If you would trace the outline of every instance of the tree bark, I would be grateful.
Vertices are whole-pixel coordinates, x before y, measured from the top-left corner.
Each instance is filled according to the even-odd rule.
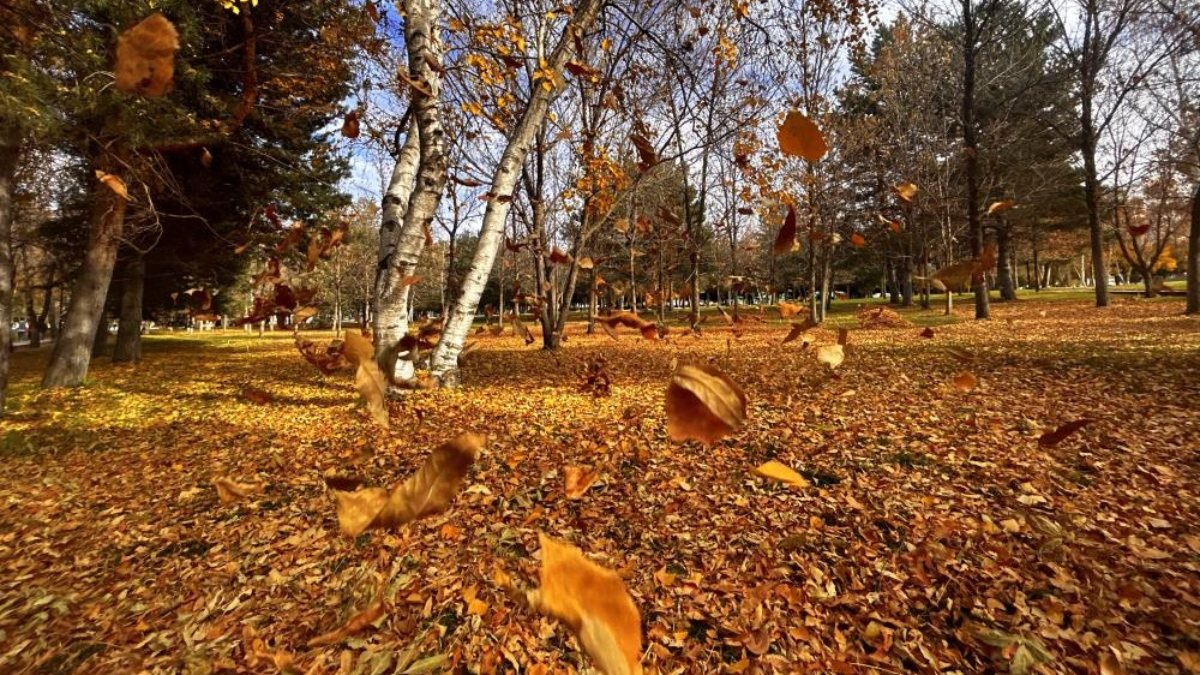
[[[973,256],[978,259],[982,253],[984,245],[984,235],[979,213],[978,194],[979,179],[977,131],[975,127],[975,87],[976,69],[977,21],[971,0],[962,0],[963,20],[963,43],[964,53],[962,110],[963,140],[965,160],[966,200],[968,231]],[[987,319],[990,313],[988,289],[985,275],[979,275],[978,279],[973,279],[973,288],[975,296],[975,319]]]
[[[107,350],[108,338],[111,333],[109,328],[108,307],[109,303],[107,297],[101,310],[95,333],[93,339],[91,349],[91,357],[94,358],[105,356]]]
[[[1191,205],[1186,287],[1186,314],[1200,314],[1200,181],[1194,187],[1192,196]]]
[[[126,262],[120,304],[120,313],[117,336],[112,359],[114,363],[140,362],[142,358],[141,328],[143,315],[143,304],[145,269],[145,260],[139,253]]]
[[[93,208],[89,238],[83,264],[73,286],[69,305],[55,344],[49,364],[42,380],[42,387],[77,386],[82,384],[87,375],[93,342],[104,308],[104,304],[116,261],[126,208],[126,200],[112,191],[103,183],[97,182],[93,189]]]
[[[374,293],[376,311],[374,319],[374,332],[378,366],[386,372],[393,368],[392,375],[407,378],[413,376],[411,362],[390,358],[408,329],[408,304],[406,299],[388,299],[389,292],[400,280],[393,277],[398,273],[392,266],[393,258],[413,190],[420,157],[420,136],[416,123],[410,123],[406,140],[398,156],[386,191],[382,201],[382,219]]]
[[[1012,232],[1007,223],[1003,223],[997,230],[997,283],[1000,293],[1000,299],[1004,301],[1013,301],[1017,300],[1013,275],[1014,271],[1012,260]]]
[[[500,248],[511,200],[496,198],[487,204],[474,257],[445,330],[431,358],[431,373],[445,386],[455,386],[458,382],[458,358],[473,320],[478,303]],[[511,134],[492,179],[491,190],[495,197],[511,197],[530,146],[549,109],[550,104],[563,87],[554,86],[549,89],[537,85],[525,110]],[[561,73],[573,50],[575,37],[583,33],[594,21],[606,0],[580,0],[546,66],[552,73]]]
[[[20,148],[20,136],[16,127],[6,126],[0,134],[0,416],[4,415],[8,379],[10,366],[13,286],[14,271],[11,245],[15,178]]]

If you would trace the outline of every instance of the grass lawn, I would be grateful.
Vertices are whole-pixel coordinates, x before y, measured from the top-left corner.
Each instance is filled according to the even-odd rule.
[[[1179,673],[1200,663],[1200,321],[1182,316],[1183,300],[1119,297],[1106,309],[1091,308],[1088,292],[1053,290],[994,305],[992,321],[971,321],[969,296],[961,295],[954,314],[902,308],[913,327],[852,331],[846,361],[833,377],[799,341],[781,345],[787,326],[775,316],[732,330],[716,316],[701,335],[646,342],[626,328],[618,342],[571,324],[568,343],[558,354],[525,347],[515,336],[485,337],[465,361],[463,389],[412,393],[390,403],[391,431],[373,427],[348,374],[323,376],[301,359],[288,334],[166,334],[147,337],[145,361],[133,367],[95,361],[86,387],[43,392],[36,385],[49,350],[15,353],[12,414],[0,423],[0,457],[7,475],[0,492],[0,673],[257,672],[388,673],[422,658],[432,671],[564,673],[590,664],[563,626],[520,607],[493,582],[496,567],[529,585],[538,575],[538,532],[568,540],[622,576],[642,615],[647,672],[1005,672],[1019,658],[1041,654],[1043,672],[1095,672],[1102,654],[1116,654],[1128,672]],[[465,429],[488,433],[488,445],[448,512],[395,531],[340,537],[326,473],[359,476],[369,485],[392,485],[421,465],[431,449]],[[741,385],[750,401],[745,427],[710,447],[666,440],[663,395],[674,361],[711,362]],[[382,599],[386,612],[369,627],[336,645],[307,647],[308,641]],[[600,480],[579,501],[565,498],[561,470],[568,465],[600,469]],[[222,506],[211,481],[223,477],[264,483],[264,493]],[[597,398],[578,390],[586,365],[600,358],[613,381],[611,396]],[[790,487],[755,476],[753,468],[772,458],[800,472],[810,486]],[[835,327],[856,327],[852,300],[835,302],[830,325],[814,332],[818,345],[835,341]],[[1053,447],[1039,447],[1042,433],[1085,416],[1095,421]],[[275,401],[257,405],[238,395],[248,385],[270,392]],[[967,370],[979,384],[964,393],[951,380]],[[974,355],[964,363],[948,347]]]

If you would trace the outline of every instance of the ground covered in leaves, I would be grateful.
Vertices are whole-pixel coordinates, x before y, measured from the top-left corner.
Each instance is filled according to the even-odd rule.
[[[564,627],[519,605],[495,585],[497,567],[529,584],[538,574],[539,531],[569,542],[622,575],[642,615],[647,672],[1198,672],[1200,661],[1200,324],[1181,316],[1181,303],[1122,300],[1104,311],[1076,302],[995,305],[993,321],[944,324],[921,336],[938,312],[904,314],[915,325],[851,331],[845,360],[834,377],[813,353],[837,334],[820,328],[815,345],[781,342],[788,326],[778,320],[706,327],[704,334],[648,341],[624,329],[619,341],[573,328],[561,353],[544,353],[511,336],[485,337],[467,359],[463,390],[412,393],[389,404],[390,432],[373,426],[348,375],[323,376],[301,359],[289,335],[183,334],[148,338],[145,362],[133,368],[97,363],[85,388],[45,392],[34,387],[47,353],[16,353],[15,413],[0,423],[5,480],[0,487],[0,672],[266,672],[359,673],[587,671],[592,666]],[[392,532],[340,536],[327,474],[389,486],[418,468],[434,447],[463,431],[486,432],[489,442],[448,512]],[[712,363],[741,385],[750,399],[747,426],[712,446],[667,441],[663,400],[673,361]],[[223,505],[213,484],[217,478],[264,483],[263,492]],[[564,494],[564,468],[600,469],[598,481],[578,500]],[[753,473],[770,459],[801,472],[810,486],[788,486]],[[1039,435],[1081,417],[1096,420],[1054,447],[1039,447]],[[382,608],[344,639],[311,641],[372,606]],[[610,396],[580,390],[590,365],[602,358]],[[271,403],[242,393],[247,385],[270,393]],[[840,325],[858,327],[853,312]]]

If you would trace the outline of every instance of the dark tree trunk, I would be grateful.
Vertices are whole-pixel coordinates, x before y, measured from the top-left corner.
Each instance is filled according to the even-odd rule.
[[[963,77],[962,119],[965,162],[967,221],[972,254],[976,258],[980,258],[984,245],[984,234],[979,214],[978,195],[979,176],[977,131],[975,127],[975,94],[977,27],[977,20],[971,0],[962,0],[963,20],[963,46],[964,50]],[[978,279],[972,279],[975,298],[975,319],[989,319],[990,310],[986,275],[979,275]]]
[[[1005,222],[997,230],[998,245],[997,250],[997,283],[1000,293],[1000,299],[1004,301],[1016,301],[1016,295],[1014,279],[1014,268],[1012,260],[1012,233],[1010,228]]]
[[[35,309],[34,298],[34,289],[30,288],[26,296],[26,314],[28,326],[28,336],[30,347],[35,349],[40,347],[41,333],[41,327],[38,315]]]
[[[107,308],[108,303],[106,299],[105,306],[101,311],[92,343],[91,354],[92,358],[100,357],[106,354],[108,338],[110,334],[108,313]]]
[[[42,382],[42,387],[78,386],[85,380],[89,367],[92,344],[104,307],[105,300],[117,257],[127,200],[118,196],[104,184],[98,182],[93,189],[93,208],[91,230],[83,264],[72,290],[69,306]]]
[[[127,262],[122,287],[118,331],[113,356],[113,363],[139,362],[142,356],[141,331],[145,269],[145,260],[140,254]]]
[[[900,281],[901,287],[901,305],[904,307],[911,307],[913,303],[914,288],[913,284],[912,263],[910,258],[904,257],[900,272],[902,277]]]
[[[20,137],[16,129],[13,127],[4,129],[0,138],[0,416],[4,413],[10,364],[13,285],[13,263],[11,247],[13,208],[13,195],[15,187],[15,175],[19,153]]]
[[[1194,187],[1191,206],[1188,256],[1187,263],[1186,310],[1188,314],[1200,314],[1200,181]]]

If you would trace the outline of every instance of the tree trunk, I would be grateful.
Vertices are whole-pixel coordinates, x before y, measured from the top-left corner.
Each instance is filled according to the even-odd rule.
[[[31,286],[28,290],[26,297],[26,307],[25,311],[28,325],[28,334],[29,344],[31,348],[36,349],[40,347],[41,335],[41,327],[38,315],[35,308],[34,295],[34,290]],[[46,291],[46,295],[49,295],[49,291]]]
[[[92,359],[106,355],[108,339],[111,333],[109,326],[108,308],[109,304],[107,296],[103,308],[101,311],[92,343],[91,352]]]
[[[116,194],[103,183],[97,182],[93,189],[93,208],[89,238],[83,263],[72,289],[70,302],[42,382],[42,387],[77,386],[82,384],[87,375],[94,338],[102,315],[117,256],[126,208],[126,200]],[[113,171],[120,171],[116,166],[110,166]]]
[[[392,358],[397,346],[408,330],[408,304],[406,299],[396,299],[389,301],[388,292],[398,281],[393,265],[393,258],[413,190],[420,156],[420,135],[416,123],[410,123],[407,137],[398,157],[382,202],[382,220],[373,298],[377,309],[374,319],[374,332],[377,358],[380,368],[396,377],[407,379],[413,375],[412,364],[406,360]]]
[[[141,329],[143,314],[143,302],[145,271],[145,259],[140,255],[136,255],[125,264],[125,275],[122,281],[122,291],[120,303],[120,314],[116,342],[112,359],[114,363],[140,362],[142,357]]]
[[[975,95],[977,27],[972,0],[962,0],[964,49],[963,76],[962,118],[965,165],[967,221],[972,254],[976,259],[981,256],[984,245],[984,235],[979,213],[978,194],[979,179],[977,131],[975,127]],[[975,319],[987,319],[990,313],[988,290],[985,275],[979,275],[979,279],[973,279],[973,288],[975,296]]]
[[[1191,203],[1190,224],[1186,279],[1186,314],[1200,314],[1200,181],[1194,186]]]
[[[1004,301],[1016,301],[1016,294],[1013,276],[1014,271],[1012,261],[1012,231],[1005,222],[997,230],[997,283],[1000,293],[1000,299]]]
[[[12,308],[14,271],[11,244],[12,237],[13,201],[15,186],[15,176],[20,148],[20,136],[16,127],[6,126],[0,134],[0,417],[4,414],[10,363],[10,356],[12,340],[11,327],[13,315]]]
[[[494,199],[487,203],[476,251],[444,333],[432,356],[431,363],[432,374],[445,386],[455,386],[458,382],[458,357],[471,326],[478,303],[500,248],[511,200]],[[513,129],[491,181],[491,193],[497,197],[511,197],[523,163],[534,138],[545,118],[551,103],[563,87],[537,87],[520,119]],[[606,0],[580,0],[546,66],[552,73],[561,73],[568,59],[573,55],[576,36],[586,31],[596,18]]]

